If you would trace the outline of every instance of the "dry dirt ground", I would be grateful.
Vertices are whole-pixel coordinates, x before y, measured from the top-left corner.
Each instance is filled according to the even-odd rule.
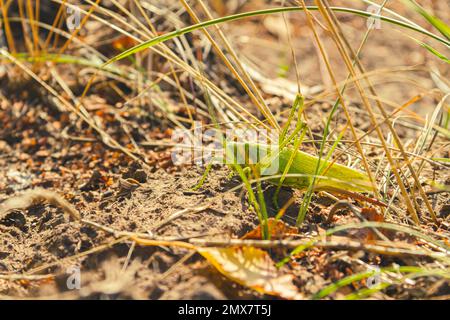
[[[142,232],[180,240],[195,237],[240,238],[258,225],[258,218],[248,205],[246,192],[229,190],[240,183],[238,177],[230,177],[228,167],[214,167],[202,188],[196,191],[191,190],[205,170],[199,167],[174,167],[170,160],[170,150],[143,147],[148,168],[137,164],[122,153],[99,141],[93,132],[74,115],[58,109],[36,82],[21,75],[19,70],[8,74],[2,70],[0,78],[0,202],[29,189],[39,187],[57,192],[74,205],[84,218],[121,231]],[[271,298],[234,283],[223,276],[198,255],[184,249],[161,247],[140,247],[101,230],[72,221],[57,207],[47,204],[35,204],[24,210],[17,210],[0,217],[0,275],[0,295],[11,297],[176,299]],[[363,61],[369,69],[410,66],[413,71],[402,78],[397,74],[390,83],[381,72],[379,95],[400,104],[415,95],[414,86],[430,89],[433,84],[423,66],[436,66],[444,78],[449,72],[448,68],[414,43],[386,27],[376,32],[365,50]],[[417,262],[410,258],[400,259],[361,252],[312,249],[283,268],[295,275],[295,284],[306,298],[325,286],[361,269],[356,260],[378,265],[428,263],[427,259]],[[227,25],[228,35],[250,65],[258,65],[268,79],[275,76],[280,64],[291,64],[289,49],[278,44],[284,40],[277,34],[280,21],[253,20]],[[301,73],[308,76],[303,84],[312,88],[327,81],[308,33],[304,19],[292,19],[291,24],[297,24],[293,36]],[[448,282],[433,278],[420,279],[414,284],[395,286],[374,296],[380,298],[429,298],[450,294]],[[87,99],[91,112],[102,119],[108,133],[125,145],[130,141],[122,129],[123,122],[114,118],[114,101],[95,90]],[[131,110],[121,114],[131,129],[135,141],[170,139],[171,129]],[[329,227],[325,222],[332,201],[322,195],[315,195],[307,219],[301,230],[304,234],[317,234]],[[331,107],[326,97],[308,110],[312,132],[319,134],[323,131],[322,119]],[[294,226],[302,194],[285,188],[281,195],[281,203],[294,195],[298,198],[282,220]],[[430,195],[434,207],[440,218],[446,221],[450,206],[448,192]],[[441,184],[449,184],[448,168],[440,166],[427,166],[423,175],[424,180],[435,178]],[[65,283],[73,266],[81,268],[82,290],[69,290]],[[273,111],[281,110],[289,101],[286,94],[265,94]],[[411,109],[422,115],[431,113],[437,103],[433,98],[426,98]],[[351,106],[357,128],[367,130],[368,119],[360,113],[361,106],[354,102]],[[406,141],[417,139],[417,129],[399,125],[400,137]],[[437,139],[434,157],[449,158],[449,151],[445,141]],[[33,275],[55,275],[49,277],[14,280],[7,277],[22,273]],[[340,224],[358,220],[348,213],[341,213],[335,222]],[[367,153],[375,160],[383,153],[379,148],[368,148]],[[287,255],[288,250],[275,250],[271,254],[275,261]],[[77,74],[73,66],[60,66],[59,73]],[[347,31],[358,30],[364,22],[354,19]],[[342,65],[336,52],[330,56],[339,70]],[[186,210],[174,220],[166,221],[171,214]],[[271,198],[273,187],[265,185],[267,198]],[[269,213],[273,216],[277,213],[268,200]],[[361,34],[355,33],[352,42],[359,43]],[[348,288],[333,296],[335,298],[350,292]],[[291,80],[296,79],[291,68],[287,76]],[[236,95],[240,93],[232,83],[230,90]],[[346,72],[337,70],[339,77],[344,79]],[[406,85],[401,83],[401,79],[413,82]],[[194,210],[202,206],[208,206],[203,211]],[[400,239],[407,239],[406,235],[395,235]],[[397,208],[403,208],[403,203],[396,202]],[[341,114],[338,121],[345,123]],[[80,90],[80,83],[73,86]]]
[[[246,194],[238,191],[230,192],[231,188],[239,184],[238,177],[230,178],[228,167],[215,167],[202,188],[196,192],[190,189],[200,178],[204,169],[195,167],[177,168],[159,168],[167,159],[166,151],[148,153],[157,159],[152,169],[144,169],[117,151],[112,151],[99,142],[76,141],[61,137],[61,128],[69,124],[61,122],[62,115],[37,104],[33,105],[17,102],[2,106],[0,117],[4,126],[1,130],[0,185],[0,201],[32,188],[39,187],[56,191],[70,201],[85,218],[121,231],[151,232],[155,235],[180,239],[202,236],[218,239],[241,237],[258,225],[258,217],[248,206]],[[33,296],[67,298],[136,298],[169,299],[258,298],[259,294],[226,279],[199,256],[182,249],[135,247],[128,241],[119,242],[112,235],[77,222],[70,222],[61,209],[47,204],[36,204],[25,210],[14,211],[1,218],[0,267],[2,274],[57,274],[56,278],[35,281],[27,280],[16,281],[0,280],[0,291],[3,295],[19,297]],[[319,289],[349,273],[354,263],[339,258],[340,251],[316,249],[299,259],[292,271],[297,275],[296,283],[306,296],[316,293]],[[310,208],[308,218],[302,230],[306,234],[316,234],[329,227],[325,221],[333,202],[326,197],[316,196]],[[448,284],[429,281],[423,287],[414,286],[392,294],[398,298],[420,298],[448,293]],[[301,192],[284,189],[279,201],[284,204],[294,193],[298,198],[283,219],[286,223],[294,225],[301,199]],[[71,291],[65,286],[72,266],[81,266],[83,291]],[[448,216],[448,197],[443,193],[434,196],[434,205],[441,218]],[[198,212],[186,212],[176,219],[161,225],[171,214],[187,208],[194,208],[209,205],[208,209]],[[344,252],[357,260],[361,255],[367,261],[377,263],[379,256],[370,254]],[[273,187],[266,186],[269,212],[272,217],[277,213],[270,203]],[[339,223],[357,221],[348,213],[339,217]],[[445,173],[437,171],[438,181],[446,183]],[[289,251],[274,252],[274,257],[281,258]],[[395,262],[396,258],[382,258],[383,263]]]

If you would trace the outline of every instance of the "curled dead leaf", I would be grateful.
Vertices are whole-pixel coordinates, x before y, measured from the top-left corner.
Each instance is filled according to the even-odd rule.
[[[268,254],[268,253],[260,249],[251,247],[212,248],[198,248],[197,251],[213,265],[218,271],[231,280],[265,294],[277,296],[287,299],[301,299],[302,297],[298,291],[297,287],[292,283],[293,279],[293,275],[281,274]]]
[[[114,49],[119,50],[123,50],[128,49],[136,45],[137,43],[135,40],[130,37],[126,36],[122,36],[122,37],[116,39],[112,41],[112,45]]]
[[[365,207],[361,209],[361,213],[367,220],[371,221],[380,222],[384,222],[384,218],[382,214],[378,212],[375,208]]]
[[[292,235],[297,235],[298,233],[297,228],[288,225],[282,221],[274,218],[268,218],[268,225],[269,233],[272,239],[282,239]],[[242,239],[262,239],[261,225],[258,225],[255,229],[249,232],[242,237]]]
[[[369,221],[380,222],[384,222],[384,218],[382,214],[378,212],[375,208],[366,207],[361,209],[361,215],[367,219]],[[373,241],[377,239],[377,236],[373,230],[369,229],[367,230],[366,231],[367,235],[365,240],[369,242]]]

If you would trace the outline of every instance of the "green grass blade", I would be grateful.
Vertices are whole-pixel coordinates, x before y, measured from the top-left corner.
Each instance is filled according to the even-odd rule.
[[[445,62],[450,64],[450,60],[445,56],[441,53],[429,45],[423,42],[419,42],[419,44],[430,52],[434,55],[436,56]]]
[[[282,131],[280,135],[279,141],[282,142],[286,139],[285,138],[295,114],[298,112],[299,116],[298,117],[298,121],[301,121],[300,116],[303,110],[304,106],[304,98],[301,94],[297,94],[297,95],[294,102],[289,114],[288,118],[285,124],[282,129]],[[297,125],[299,125],[298,122]]]
[[[154,38],[137,45],[117,55],[104,64],[108,64],[122,59],[158,44],[196,30],[223,23],[261,15],[302,11],[303,7],[280,7],[278,8],[274,8],[254,11],[241,13],[227,16],[203,22],[185,27]],[[331,7],[332,10],[338,12],[349,13],[368,18],[380,19],[380,20],[412,30],[428,36],[442,43],[447,46],[450,46],[450,41],[442,38],[426,30],[395,19],[373,14],[365,11],[355,9],[340,7]],[[307,6],[307,10],[318,10],[318,6]]]
[[[435,16],[429,13],[421,6],[414,0],[406,0],[407,4],[411,7],[431,24],[443,35],[449,40],[450,40],[450,27],[444,22]]]
[[[450,158],[430,158],[434,161],[445,163],[450,163]]]
[[[225,141],[224,145],[225,155],[225,159],[226,163],[230,165],[238,174],[242,181],[247,191],[249,203],[253,206],[259,218],[262,231],[262,235],[264,240],[269,240],[268,221],[268,216],[262,191],[261,182],[258,178],[257,183],[257,196],[255,196],[252,186],[248,179],[244,170],[246,168],[250,168],[250,164],[248,164],[243,168],[238,162],[239,157],[238,156],[239,153],[248,150],[248,144],[238,144],[234,142],[230,141]],[[254,170],[259,171],[261,170],[259,168],[255,168],[258,165],[252,165]]]
[[[358,300],[363,299],[369,297],[375,293],[376,293],[387,288],[393,284],[390,283],[380,283],[372,287],[361,289],[344,297],[344,300]]]
[[[19,53],[15,55],[18,59],[32,63],[41,62],[52,62],[60,64],[74,64],[93,68],[109,72],[123,76],[126,74],[115,65],[105,65],[101,60],[97,60],[87,59],[75,56],[62,54],[41,54],[38,56],[32,56],[27,53]]]
[[[430,45],[415,38],[410,36],[407,36],[424,48],[437,57],[445,62],[450,64],[450,60],[443,54],[436,49],[434,48]]]
[[[393,267],[382,268],[379,270],[372,270],[364,272],[351,275],[340,280],[328,286],[321,290],[313,296],[313,299],[321,299],[335,292],[341,288],[349,285],[355,282],[363,280],[375,275],[388,272],[414,273],[419,273],[424,271],[424,269],[419,267],[411,266],[401,266],[399,267],[395,266]],[[374,289],[378,291],[382,289]]]

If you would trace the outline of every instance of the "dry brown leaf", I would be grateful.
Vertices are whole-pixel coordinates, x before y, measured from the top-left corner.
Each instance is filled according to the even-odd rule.
[[[112,45],[115,49],[123,51],[123,50],[128,49],[136,45],[137,43],[135,40],[130,37],[126,36],[121,36],[123,37],[118,38],[112,42]]]
[[[377,222],[384,222],[384,218],[382,214],[378,212],[375,208],[371,208],[367,207],[361,209],[361,213],[367,220]],[[366,232],[367,233],[366,237],[366,241],[370,242],[377,239],[377,237],[373,230],[368,229]]]
[[[373,208],[366,207],[361,209],[361,213],[367,220],[377,222],[384,222],[384,218],[382,214],[380,213],[374,208]]]
[[[280,274],[274,263],[267,253],[260,249],[252,247],[233,247],[229,248],[197,248],[198,252],[205,258],[221,273],[228,278],[242,285],[253,289],[261,293],[277,296],[287,299],[298,299],[302,298],[298,291],[297,287],[292,283],[293,279],[293,275],[284,274]]]
[[[268,226],[270,235],[272,239],[281,239],[291,235],[299,234],[297,228],[288,225],[282,221],[271,217],[268,221]],[[259,224],[255,229],[249,232],[242,237],[242,239],[262,239],[261,227]]]

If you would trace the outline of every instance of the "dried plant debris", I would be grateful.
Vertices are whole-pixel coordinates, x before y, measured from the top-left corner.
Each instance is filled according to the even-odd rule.
[[[25,209],[35,204],[46,202],[52,205],[62,208],[65,213],[75,220],[79,220],[81,218],[79,213],[68,201],[63,198],[58,194],[54,192],[41,189],[33,189],[25,192],[19,196],[10,198],[3,202],[0,206],[0,216],[3,216],[7,213],[14,210],[18,210]]]

